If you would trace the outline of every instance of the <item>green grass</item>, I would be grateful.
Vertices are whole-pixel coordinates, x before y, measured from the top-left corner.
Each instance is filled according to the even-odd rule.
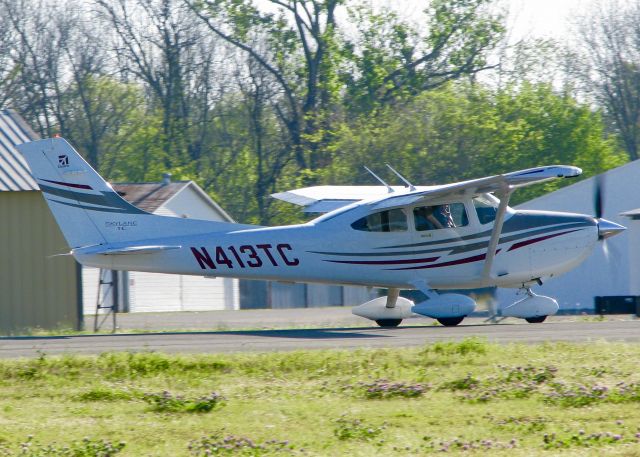
[[[549,455],[607,455],[640,456],[640,398],[639,345],[601,342],[585,344],[494,345],[475,338],[456,343],[437,343],[414,349],[335,351],[305,351],[285,353],[218,355],[169,355],[158,353],[110,353],[94,357],[70,356],[0,361],[0,455],[34,456],[168,456],[217,455],[405,456],[449,453],[461,455],[484,454],[511,456]]]

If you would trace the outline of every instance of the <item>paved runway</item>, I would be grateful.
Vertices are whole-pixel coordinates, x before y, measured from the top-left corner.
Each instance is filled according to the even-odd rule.
[[[450,328],[438,326],[407,326],[391,329],[352,326],[337,328],[235,331],[130,334],[0,338],[0,358],[31,357],[44,353],[48,355],[69,354],[95,354],[107,351],[160,351],[170,353],[225,353],[249,351],[286,351],[302,349],[396,347],[420,346],[428,343],[446,340],[459,340],[469,337],[482,337],[491,342],[513,342],[532,343],[548,341],[591,341],[600,340],[640,342],[640,320],[617,319],[600,322],[561,319],[543,324],[514,324],[480,325],[481,319],[467,319],[468,324]]]

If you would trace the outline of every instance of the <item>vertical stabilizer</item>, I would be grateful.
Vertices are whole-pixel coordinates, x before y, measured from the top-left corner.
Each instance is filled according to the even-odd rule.
[[[34,177],[43,194],[70,247],[75,248],[117,241],[106,229],[110,223],[116,224],[121,223],[126,224],[128,219],[147,213],[130,204],[120,197],[76,151],[63,138],[53,138],[26,143],[16,146],[26,159]]]
[[[54,138],[25,143],[17,147],[27,160],[33,175],[66,239],[71,249],[98,245],[121,246],[126,244],[130,245],[153,239],[226,231],[252,227],[229,223],[160,216],[148,213],[132,205],[118,195],[108,183],[62,138]]]

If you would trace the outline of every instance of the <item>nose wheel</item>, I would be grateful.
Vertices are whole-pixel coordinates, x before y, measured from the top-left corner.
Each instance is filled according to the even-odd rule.
[[[378,326],[385,328],[391,328],[399,326],[399,325],[402,321],[402,319],[379,319],[375,321]]]
[[[529,323],[540,323],[544,322],[547,317],[546,315],[542,316],[530,317],[524,319]]]

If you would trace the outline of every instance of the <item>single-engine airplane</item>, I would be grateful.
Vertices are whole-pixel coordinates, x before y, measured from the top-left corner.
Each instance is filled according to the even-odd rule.
[[[446,185],[415,187],[394,170],[407,186],[390,186],[371,172],[382,184],[378,186],[317,186],[273,194],[278,198],[324,214],[304,224],[268,227],[151,215],[124,201],[63,138],[51,138],[19,145],[74,257],[83,265],[109,269],[285,281],[330,283],[371,286],[389,289],[387,295],[352,308],[354,314],[373,320],[382,327],[394,327],[415,313],[434,318],[447,327],[457,325],[475,309],[476,303],[467,295],[445,292],[449,289],[467,289],[494,286],[524,289],[524,298],[502,309],[502,315],[522,318],[535,324],[558,311],[555,299],[534,294],[530,287],[574,268],[588,256],[598,241],[625,230],[622,226],[598,217],[568,213],[512,210],[507,204],[514,189],[554,178],[578,177],[582,170],[571,166],[545,166]],[[416,304],[398,295],[401,289],[421,290],[428,299]]]

